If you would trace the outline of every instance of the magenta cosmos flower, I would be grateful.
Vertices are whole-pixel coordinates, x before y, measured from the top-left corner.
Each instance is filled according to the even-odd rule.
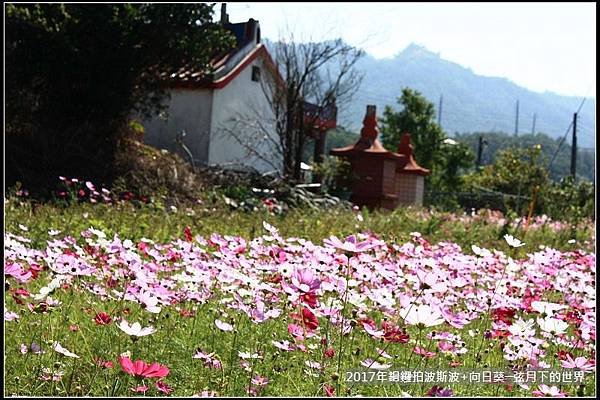
[[[315,274],[313,270],[309,269],[295,269],[292,275],[292,284],[300,291],[306,293],[311,292],[318,289],[320,285],[320,281]]]
[[[119,357],[119,362],[124,372],[133,376],[140,376],[146,378],[161,378],[166,377],[169,373],[169,369],[165,366],[161,365],[156,362],[150,365],[141,360],[132,361],[127,357]]]

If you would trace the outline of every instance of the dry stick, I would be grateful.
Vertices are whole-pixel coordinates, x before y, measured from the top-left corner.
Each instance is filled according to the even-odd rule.
[[[537,195],[539,189],[539,185],[534,188],[534,193],[530,205],[527,220],[524,229],[524,231],[527,232],[532,214]]]

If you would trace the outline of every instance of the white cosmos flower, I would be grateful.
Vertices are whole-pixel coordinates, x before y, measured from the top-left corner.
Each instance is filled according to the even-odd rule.
[[[57,275],[48,285],[41,288],[39,294],[33,295],[33,299],[39,301],[43,300],[51,293],[57,288],[60,287],[61,284],[65,277],[64,275]]]
[[[283,340],[280,342],[272,340],[271,343],[276,347],[279,349],[286,351],[293,351],[294,349],[294,347],[289,344],[291,343],[287,340]]]
[[[484,248],[481,248],[475,245],[472,245],[471,247],[474,254],[475,254],[481,257],[488,257],[492,255],[492,253],[488,250]]]
[[[219,329],[228,332],[226,331],[231,331],[234,329],[232,325],[228,323],[222,321],[218,319],[216,319],[215,322],[215,324]]]
[[[533,320],[524,321],[523,319],[519,319],[519,320],[514,322],[508,329],[511,334],[515,336],[522,337],[530,337],[535,335],[534,322]]]
[[[251,354],[248,352],[244,352],[238,351],[238,356],[243,359],[259,359],[263,357],[258,354]]]
[[[148,291],[142,291],[138,296],[138,301],[143,305],[145,310],[152,313],[160,313],[161,308],[158,304],[158,298]]]
[[[525,245],[526,244],[520,241],[520,240],[516,238],[511,235],[506,234],[504,237],[509,246],[517,248]]]
[[[555,318],[547,317],[543,319],[538,317],[537,321],[540,326],[541,330],[557,335],[564,334],[569,325],[565,322]]]
[[[362,367],[363,366],[371,369],[382,370],[390,368],[393,365],[389,364],[383,364],[378,362],[371,359],[367,359],[361,362]]]
[[[567,308],[567,307],[568,306],[555,303],[552,303],[540,301],[534,301],[531,303],[531,307],[536,311],[542,314],[546,314],[548,316],[553,316],[554,312],[554,311],[561,310]]]
[[[53,344],[53,348],[55,351],[68,357],[75,358],[80,358],[79,356],[72,352],[66,349],[59,344],[61,343],[55,342]]]
[[[389,359],[393,358],[392,357],[392,356],[383,350],[379,348],[376,348],[376,350],[379,356]]]
[[[140,337],[144,336],[149,335],[156,332],[156,329],[152,327],[148,327],[142,328],[140,323],[136,322],[131,325],[124,319],[118,324],[119,328],[126,333],[131,336],[135,336]]]
[[[405,308],[400,311],[400,316],[404,319],[407,324],[412,325],[422,325],[426,327],[436,326],[444,322],[441,312],[439,310],[428,305],[424,304],[425,305],[412,306]]]
[[[323,366],[319,363],[315,361],[306,360],[305,363],[306,366],[316,369],[321,369],[322,367]]]

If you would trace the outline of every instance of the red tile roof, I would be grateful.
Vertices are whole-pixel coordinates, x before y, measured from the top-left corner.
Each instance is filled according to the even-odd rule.
[[[226,24],[226,28],[230,30],[237,39],[237,47],[225,54],[218,55],[213,58],[206,69],[201,69],[194,65],[188,64],[181,67],[165,71],[159,74],[160,79],[169,87],[203,89],[218,89],[224,87],[259,56],[263,57],[267,66],[272,72],[279,84],[283,83],[280,73],[263,43],[259,43],[261,39],[256,37],[257,33],[252,30],[259,28],[257,21],[250,19],[247,23]],[[235,64],[227,66],[233,60]]]

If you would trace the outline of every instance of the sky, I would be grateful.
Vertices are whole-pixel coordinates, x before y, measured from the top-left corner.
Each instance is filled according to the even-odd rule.
[[[375,58],[391,58],[412,43],[419,44],[449,60],[471,69],[478,75],[504,77],[523,87],[538,92],[550,91],[562,95],[595,97],[596,57],[596,3],[353,3],[233,3],[226,4],[230,22],[242,22],[252,18],[259,20],[262,37],[275,40],[292,32],[296,40],[305,41],[309,40],[318,41],[341,38],[352,45],[363,49]],[[214,19],[219,19],[221,3],[216,3]]]

